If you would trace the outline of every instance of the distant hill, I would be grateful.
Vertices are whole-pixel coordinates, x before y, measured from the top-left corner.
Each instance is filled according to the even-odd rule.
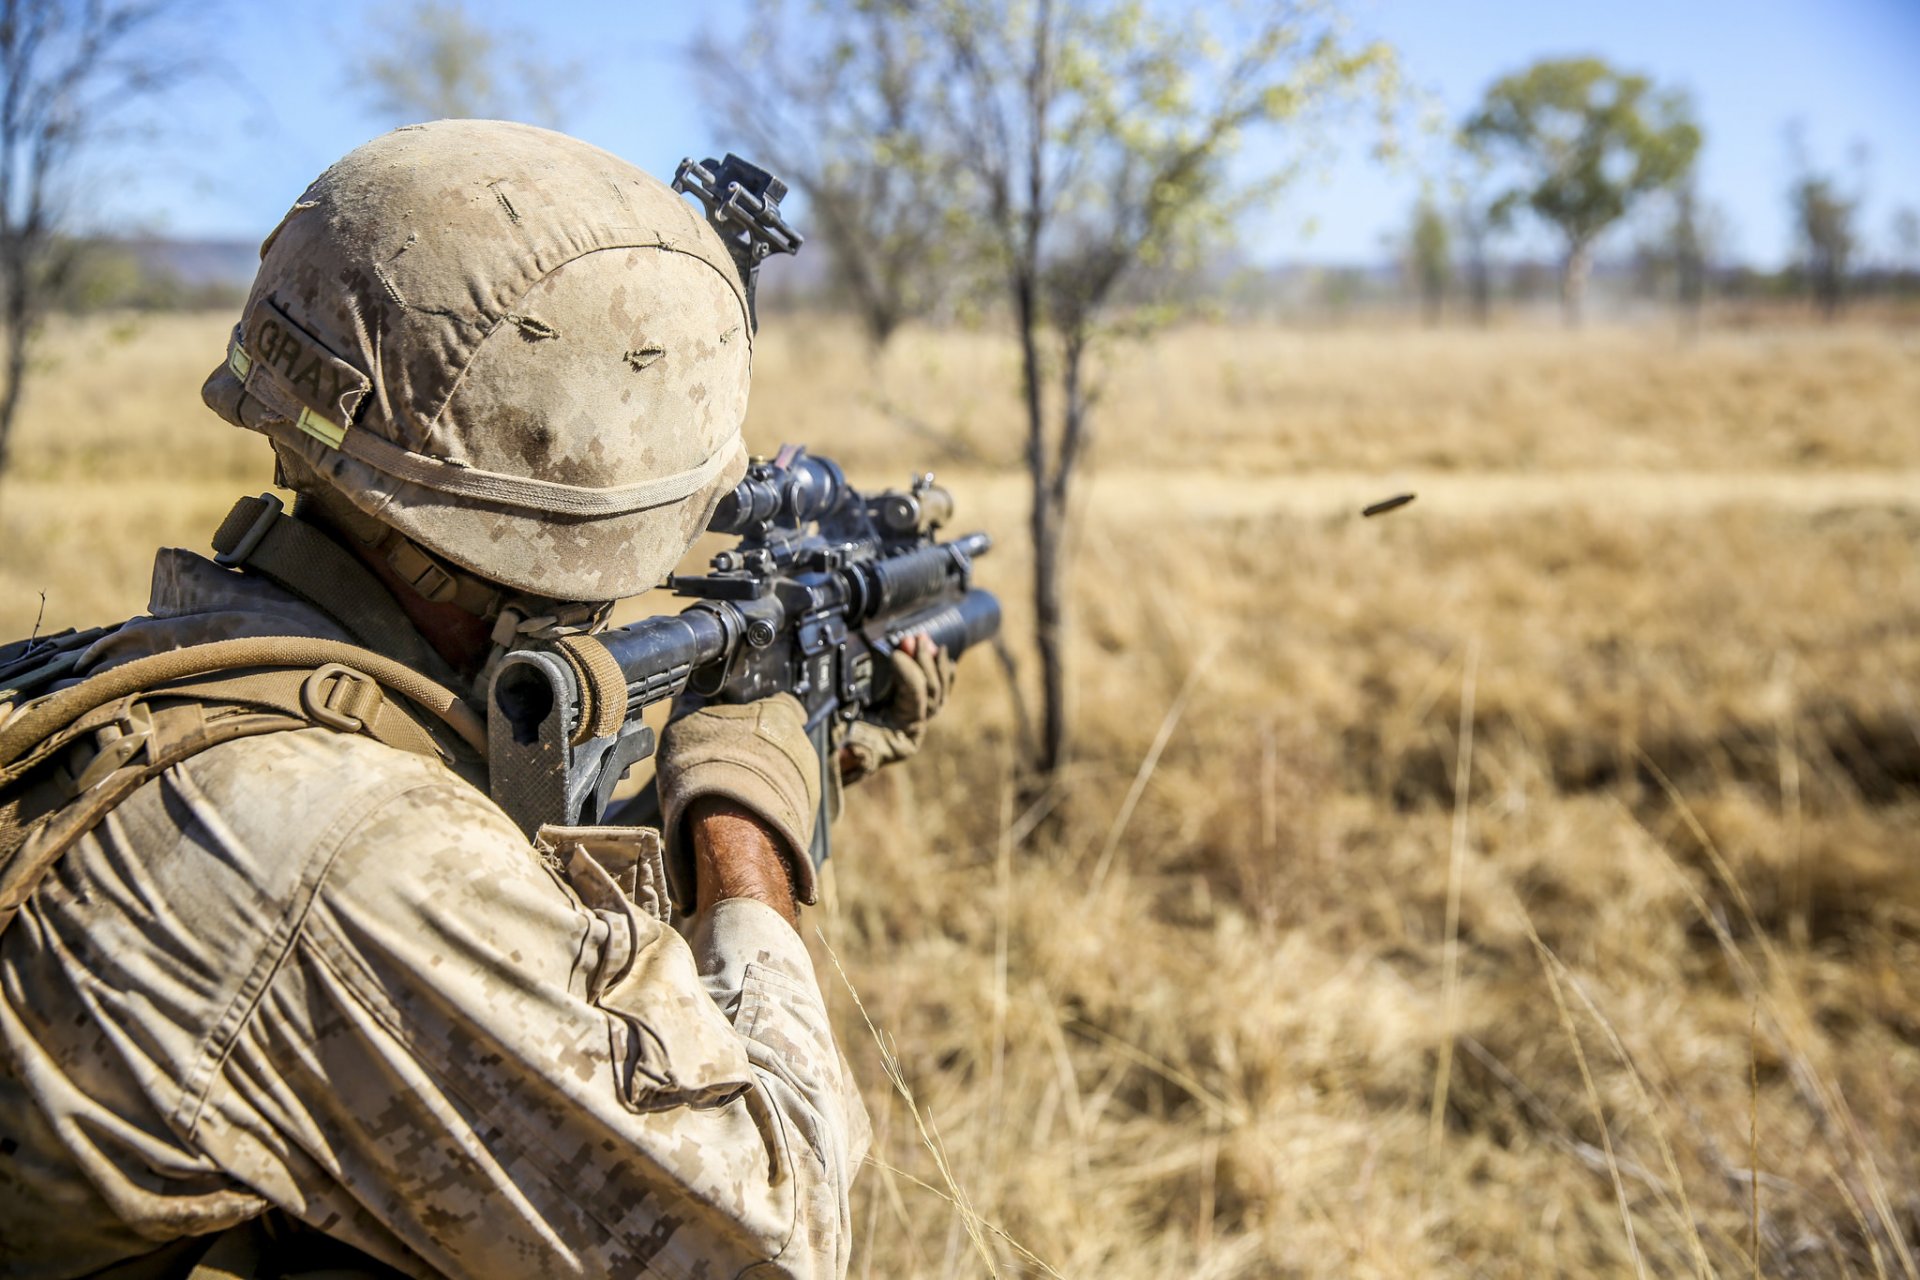
[[[144,272],[170,278],[190,290],[221,285],[245,290],[250,284],[259,262],[259,241],[235,239],[177,239],[157,237],[128,237],[109,240],[107,244],[128,254]]]

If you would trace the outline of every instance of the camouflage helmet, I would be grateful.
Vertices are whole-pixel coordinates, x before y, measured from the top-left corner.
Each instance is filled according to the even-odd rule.
[[[717,501],[742,475],[752,331],[742,280],[721,239],[694,207],[632,164],[565,135],[511,122],[452,120],[398,129],[353,151],[315,180],[261,247],[261,265],[225,361],[206,381],[202,397],[222,418],[272,439],[289,483],[354,508],[455,566],[519,591],[556,600],[603,601],[637,594],[657,584],[703,529]]]

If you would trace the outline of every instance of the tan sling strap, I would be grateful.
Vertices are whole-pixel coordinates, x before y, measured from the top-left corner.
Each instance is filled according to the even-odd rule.
[[[556,646],[575,674],[581,700],[580,717],[570,742],[575,745],[619,732],[627,716],[628,681],[616,658],[603,642],[595,636],[582,634],[562,637],[556,641]]]
[[[484,758],[486,737],[479,716],[451,690],[392,660],[344,642],[302,637],[251,637],[214,642],[136,659],[29,703],[0,729],[0,931],[5,928],[63,852],[144,782],[203,750],[240,737],[318,726],[366,735],[401,750],[448,758],[409,703],[442,723],[467,747]],[[91,734],[100,748],[76,779],[59,769],[67,748]]]
[[[418,670],[453,678],[444,661],[430,649],[387,588],[351,552],[309,521],[317,514],[341,537],[354,539],[388,565],[409,587],[430,602],[451,604],[478,617],[504,619],[503,606],[510,604],[523,615],[543,602],[508,599],[501,588],[431,557],[396,531],[357,511],[319,504],[305,494],[291,517],[273,494],[239,498],[212,539],[218,563],[254,573],[321,608],[361,642]],[[588,634],[571,634],[559,640],[559,648],[577,676],[583,696],[583,714],[573,741],[578,743],[617,732],[627,713],[627,680],[603,643]],[[555,619],[570,630],[584,625],[600,605],[558,605]],[[511,641],[512,632],[495,638],[501,645]]]
[[[207,643],[145,657],[111,668],[22,709],[16,717],[0,729],[0,787],[11,781],[11,767],[35,746],[91,710],[128,695],[152,690],[172,682],[215,673],[257,667],[307,668],[314,675],[331,664],[359,672],[438,717],[476,752],[485,753],[485,728],[476,712],[451,690],[393,660],[345,642],[305,637],[247,637]],[[323,715],[315,714],[315,723],[329,723]]]
[[[292,518],[274,523],[280,503],[271,493],[239,500],[215,538],[216,549],[228,557],[222,563],[241,563],[223,542],[233,532],[250,538],[243,521],[266,521],[273,526],[244,561],[286,585],[285,565],[297,570],[313,556],[304,548],[298,557],[286,555],[276,543],[282,538],[281,524],[302,524],[313,535],[316,516],[334,534],[357,543],[362,553],[384,562],[412,591],[430,602],[451,604],[476,617],[494,618],[513,597],[513,593],[424,549],[390,526],[361,511],[340,495],[323,496],[304,493],[298,495]],[[341,544],[330,545],[334,556],[342,555]],[[303,584],[293,583],[291,588],[304,593]],[[388,598],[384,590],[377,594],[383,602]],[[342,601],[350,609],[360,602]]]

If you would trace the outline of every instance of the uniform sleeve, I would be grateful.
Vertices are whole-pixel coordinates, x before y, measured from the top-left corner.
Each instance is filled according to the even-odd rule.
[[[441,782],[406,790],[343,832],[283,961],[241,1019],[193,1122],[198,1143],[235,1178],[301,1219],[410,1271],[459,1277],[845,1275],[849,1242],[846,1192],[867,1140],[866,1118],[837,1051],[805,947],[782,919],[756,902],[722,903],[688,941],[580,869],[543,861],[492,804],[467,787]]]

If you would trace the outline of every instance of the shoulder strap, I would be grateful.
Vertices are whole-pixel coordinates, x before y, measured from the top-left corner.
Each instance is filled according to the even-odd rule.
[[[29,705],[0,729],[0,931],[4,929],[62,853],[143,783],[193,755],[239,737],[317,726],[366,735],[401,750],[449,758],[413,707],[428,713],[484,758],[485,732],[476,713],[457,694],[396,662],[343,642],[297,637],[229,639],[150,656],[105,671]],[[67,747],[90,733],[103,745],[76,779],[60,769]]]
[[[286,513],[281,500],[269,493],[238,499],[212,538],[216,563],[257,575],[313,604],[341,624],[362,645],[444,680],[454,675],[420,635],[389,591],[363,564],[330,537],[296,515]],[[383,527],[369,521],[375,531]],[[439,598],[423,590],[428,599]]]
[[[485,753],[485,729],[476,712],[451,690],[390,659],[344,642],[304,637],[245,637],[198,645],[141,658],[107,670],[31,704],[0,729],[0,786],[6,786],[14,765],[34,748],[91,710],[129,695],[154,690],[170,683],[212,673],[259,667],[306,668],[313,675],[332,665],[363,675],[365,683],[393,690],[435,716],[476,752]],[[308,717],[317,723],[359,732],[364,726],[338,724],[316,711]]]

